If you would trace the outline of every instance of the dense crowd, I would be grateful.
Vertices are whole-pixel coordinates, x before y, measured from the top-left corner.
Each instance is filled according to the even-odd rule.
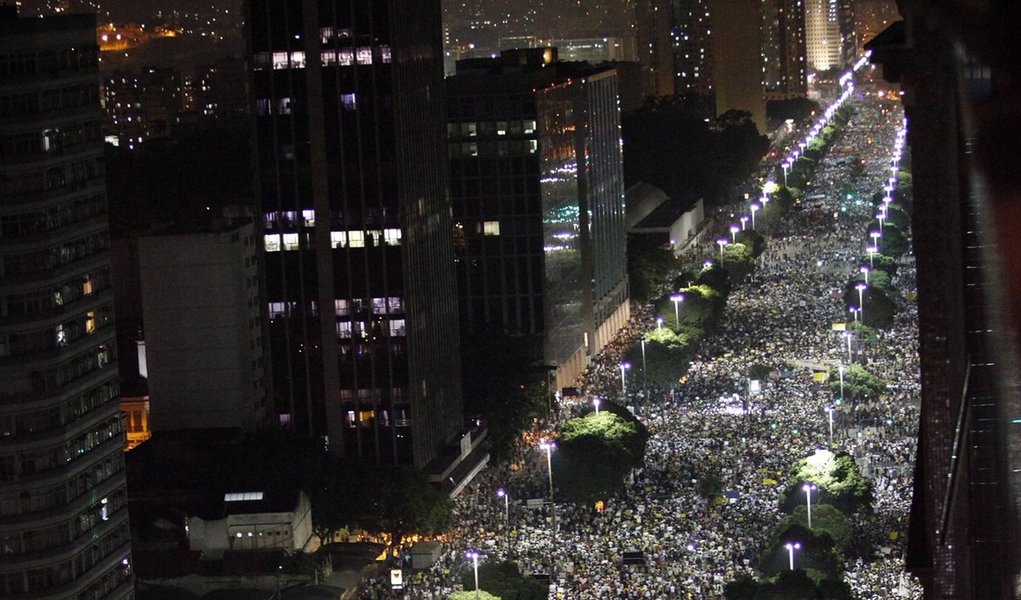
[[[604,510],[564,503],[527,508],[526,499],[549,498],[546,457],[534,444],[544,432],[530,431],[511,464],[490,467],[457,502],[447,551],[432,569],[412,575],[402,597],[442,599],[461,584],[466,550],[479,550],[486,560],[513,559],[525,573],[551,574],[551,598],[624,600],[642,598],[722,598],[724,584],[744,572],[752,574],[767,538],[782,518],[778,498],[792,464],[819,446],[851,453],[875,485],[875,514],[855,520],[855,538],[844,576],[856,599],[921,597],[918,585],[902,575],[918,413],[917,317],[913,303],[902,298],[894,326],[879,332],[876,344],[847,346],[831,325],[849,320],[840,290],[865,249],[870,209],[867,198],[883,186],[887,156],[902,115],[898,106],[872,96],[855,99],[856,114],[843,134],[840,147],[867,148],[865,173],[853,182],[865,202],[840,209],[849,166],[836,149],[819,162],[811,193],[826,197],[812,210],[796,210],[768,233],[769,244],[748,281],[733,288],[718,328],[701,343],[683,382],[670,389],[644,388],[638,367],[629,372],[626,403],[634,407],[651,432],[644,467],[633,474],[624,497],[607,499]],[[656,322],[651,304],[636,309],[628,326],[599,354],[580,383],[582,405],[592,397],[621,398],[620,357]],[[811,366],[835,367],[851,360],[886,381],[890,389],[883,397],[836,405],[832,440],[824,407],[836,402],[829,385],[813,381]],[[894,283],[901,293],[914,291],[912,259],[904,258]],[[711,239],[701,239],[686,250],[695,267],[716,248]],[[742,207],[722,207],[709,218],[719,228],[735,221]],[[771,373],[754,393],[748,382],[751,365],[767,365]],[[722,496],[702,492],[699,482],[710,476],[722,482]],[[390,597],[385,580],[363,592],[362,598]],[[508,518],[495,489],[505,488],[512,499]],[[624,565],[627,552],[642,552],[644,564]],[[566,404],[559,414],[564,419],[579,407]]]

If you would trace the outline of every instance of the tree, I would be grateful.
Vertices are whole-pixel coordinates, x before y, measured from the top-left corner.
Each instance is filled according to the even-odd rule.
[[[760,571],[767,575],[777,575],[789,570],[789,553],[786,547],[788,543],[798,543],[802,547],[795,551],[794,561],[796,569],[803,570],[813,569],[827,576],[838,575],[842,570],[842,561],[829,534],[816,532],[797,524],[787,523],[778,527],[771,537],[765,548],[759,562]]]
[[[679,334],[684,335],[686,340],[695,340],[700,339],[713,328],[721,315],[725,304],[725,297],[720,293],[707,285],[699,284],[680,290],[685,297],[683,309],[680,313]],[[672,303],[670,315],[672,318]]]
[[[448,596],[448,600],[502,600],[501,597],[492,595],[488,592],[480,590],[477,595],[473,586],[470,591],[457,591],[452,593]]]
[[[726,270],[714,263],[712,265],[704,268],[699,271],[694,280],[694,285],[704,285],[724,296],[728,295],[732,286],[730,275]]]
[[[903,230],[895,225],[885,222],[882,230],[883,235],[879,240],[879,248],[882,253],[896,258],[910,251],[911,247],[908,239]]]
[[[893,277],[896,273],[898,266],[895,259],[889,256],[879,253],[873,253],[871,262],[867,254],[859,259],[860,264],[871,264],[870,268],[874,271],[882,271]]]
[[[766,239],[762,234],[755,230],[750,229],[746,229],[739,232],[735,236],[737,243],[742,244],[750,249],[752,256],[756,258],[762,254],[766,247]]]
[[[755,266],[755,260],[750,248],[739,242],[725,246],[723,250],[723,266],[731,275],[735,279],[739,281],[743,279],[753,271]]]
[[[479,589],[503,600],[546,600],[548,593],[548,588],[536,580],[523,576],[515,562],[507,560],[503,561],[485,562],[479,565]],[[466,590],[474,590],[474,572],[470,568],[462,577],[462,584]]]
[[[853,514],[859,511],[871,511],[873,496],[872,486],[868,479],[861,474],[852,456],[845,453],[835,454],[827,450],[820,450],[792,465],[790,476],[781,497],[781,509],[787,513],[792,513],[795,507],[805,503],[805,494],[802,489],[803,483],[814,483],[819,487],[813,494],[813,501],[822,504],[830,504],[845,514]]]
[[[598,413],[590,412],[581,417],[569,420],[562,425],[552,463],[555,481],[561,496],[581,504],[588,504],[616,493],[623,489],[624,479],[629,471],[642,463],[648,436],[647,428],[625,409],[612,403],[604,402],[604,409]]]
[[[861,320],[867,325],[877,328],[885,328],[892,325],[897,306],[887,294],[872,286],[867,286],[861,295],[863,302]],[[856,286],[862,281],[856,277],[852,277],[846,286],[843,299],[847,307],[859,306],[859,293]]]
[[[843,377],[843,391],[845,400],[861,401],[876,400],[888,390],[885,381],[873,375],[857,364],[845,365]],[[840,376],[838,370],[831,370],[829,379],[832,392],[836,395],[840,390]]]
[[[448,495],[426,481],[422,474],[412,469],[395,467],[374,470],[378,474],[371,480],[362,483],[359,493],[367,493],[374,499],[375,519],[372,527],[366,527],[371,531],[390,534],[392,546],[398,546],[408,532],[429,535],[442,533],[449,528],[452,508],[452,502]]]
[[[804,98],[794,98],[783,100],[767,100],[766,105],[766,109],[767,117],[771,120],[778,120],[782,121],[790,119],[796,122],[800,122],[805,121],[815,114],[819,113],[821,109],[818,102]]]
[[[625,355],[625,359],[632,364],[632,380],[641,384],[647,382],[656,386],[667,387],[678,382],[679,378],[687,371],[691,356],[690,346],[683,334],[677,334],[665,326],[661,329],[655,329],[645,334],[645,349],[643,358],[641,342],[634,344]],[[643,367],[645,372],[640,372]]]
[[[853,526],[846,516],[830,504],[818,504],[813,501],[812,510],[812,531],[817,534],[826,533],[830,536],[839,550],[845,549],[850,542],[853,534]],[[791,524],[796,524],[803,527],[808,528],[807,509],[807,504],[802,504],[795,507],[794,511],[782,520],[781,527]]]
[[[667,278],[672,270],[677,267],[677,262],[669,248],[656,242],[652,236],[635,235],[628,236],[627,257],[630,291],[632,299],[640,303],[649,299],[652,295]]]

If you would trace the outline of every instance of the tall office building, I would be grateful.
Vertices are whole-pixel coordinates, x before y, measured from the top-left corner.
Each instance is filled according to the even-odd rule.
[[[689,92],[707,96],[713,92],[713,63],[712,17],[710,0],[669,0],[672,43],[674,51],[674,70],[676,81],[675,89],[679,93]]]
[[[840,0],[804,0],[806,49],[808,69],[812,71],[824,71],[842,68],[840,14]]]
[[[675,92],[674,51],[670,32],[671,28],[670,6],[667,0],[635,0],[635,17],[637,44],[637,59],[641,66],[643,95],[649,97],[672,96]]]
[[[1018,234],[1018,137],[1016,20],[1002,10],[1015,10],[1017,6],[979,5],[952,0],[942,3],[909,0],[899,3],[905,19],[890,26],[865,46],[887,80],[901,83],[910,147],[913,194],[912,231],[917,273],[921,407],[906,566],[924,584],[926,600],[1014,599],[1021,575],[1021,501],[1021,399],[1018,362],[1021,315],[1016,299],[1021,289],[1021,238]]]
[[[503,52],[500,58],[461,61],[457,76],[447,80],[449,101],[448,130],[463,328],[481,333],[493,327],[512,335],[534,336],[542,341],[544,363],[554,367],[557,387],[574,385],[592,355],[600,351],[629,318],[626,260],[626,234],[617,76],[613,68],[557,64],[552,48]]]
[[[760,132],[765,132],[766,121],[761,48],[761,9],[759,0],[716,0],[712,5],[713,76],[717,116],[732,110],[748,111]]]
[[[782,100],[807,96],[807,80],[804,7],[802,0],[762,0],[762,43],[763,85],[766,98],[770,100]]]
[[[270,328],[271,361],[281,417],[301,433],[323,437],[333,452],[379,463],[397,462],[425,466],[462,429],[457,310],[445,155],[440,6],[438,0],[363,2],[356,0],[251,0],[246,3],[258,167],[258,194],[264,219],[265,298],[273,315]]]
[[[0,6],[0,596],[14,598],[85,598],[120,599],[133,597],[113,314],[100,109],[95,16],[88,15],[18,18],[13,6]]]

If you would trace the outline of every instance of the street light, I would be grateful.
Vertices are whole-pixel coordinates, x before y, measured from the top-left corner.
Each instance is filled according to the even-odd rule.
[[[553,498],[553,477],[551,463],[551,453],[556,447],[554,442],[548,442],[544,441],[540,443],[539,447],[546,452],[547,460],[548,474],[551,502]]]
[[[684,301],[684,294],[675,294],[670,296],[670,300],[673,302],[675,310],[675,320],[679,328],[679,303]]]
[[[663,322],[663,318],[661,317],[657,317],[656,321],[657,325],[657,333],[661,332]]]
[[[869,283],[869,279],[870,267],[862,265],[858,271],[864,275],[864,281],[866,285]]]
[[[599,414],[600,400],[598,397],[594,397],[592,401],[595,409],[595,414],[597,415]]]
[[[866,283],[859,282],[855,287],[857,289],[859,297],[859,305],[862,312],[862,322],[864,317],[863,310],[864,305],[863,302],[863,294],[864,290],[868,288]]]
[[[736,225],[731,225],[729,228],[732,238],[732,243],[736,243],[736,235],[739,230],[740,232],[740,228]]]
[[[784,176],[784,186],[787,187],[788,183],[787,181],[788,171],[790,167],[790,162],[786,161],[781,164],[783,170]]]
[[[628,362],[620,362],[619,365],[621,375],[622,395],[626,403],[626,383],[625,374],[626,370],[631,369],[631,364]]]
[[[834,408],[828,404],[824,409],[827,414],[828,418],[829,430],[829,440],[832,448],[833,442],[833,426],[834,418],[833,416],[834,412]]]
[[[741,225],[741,229],[744,230],[749,219],[747,216],[741,216],[740,219]]]
[[[807,503],[807,516],[808,528],[812,530],[811,502],[811,495],[812,491],[817,490],[816,484],[806,483],[802,485],[802,490],[806,493]]]
[[[755,228],[755,215],[758,210],[762,207],[757,203],[753,203],[750,205],[751,217],[751,226],[754,231]]]
[[[849,307],[849,312],[853,315],[854,323],[858,323],[857,308],[853,305]]]
[[[869,257],[870,263],[870,268],[874,268],[873,259],[874,255],[878,252],[878,247],[874,245],[871,245],[866,248]]]
[[[796,542],[794,543],[786,543],[785,546],[788,552],[789,556],[789,566],[790,570],[794,571],[794,550],[801,550],[801,544]]]
[[[723,259],[723,249],[729,242],[724,238],[719,238],[715,241],[720,247],[720,261],[722,267]],[[753,226],[754,229],[754,223]]]
[[[509,495],[502,487],[496,490],[496,495],[504,500],[505,508],[505,520],[509,522]]]
[[[839,403],[842,403],[843,399],[844,391],[844,374],[845,368],[842,363],[838,365],[839,377],[839,391],[840,389]]]
[[[844,337],[846,338],[847,344],[848,359],[851,361],[852,353],[852,342],[853,334],[848,331],[844,331]]]
[[[474,551],[466,552],[466,557],[473,560],[474,569],[475,589],[475,594],[476,600],[480,597],[478,574],[478,563],[479,553]]]
[[[644,338],[640,340],[641,344],[642,361],[643,377],[643,389],[646,398],[648,397],[647,392],[647,376],[646,359],[645,340]]]

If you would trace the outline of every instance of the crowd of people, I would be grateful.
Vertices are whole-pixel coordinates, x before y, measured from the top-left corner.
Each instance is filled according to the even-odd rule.
[[[550,597],[575,600],[684,599],[722,598],[725,584],[743,573],[753,574],[768,538],[782,518],[778,497],[793,463],[821,447],[850,452],[875,486],[874,514],[854,520],[855,536],[843,577],[856,599],[921,598],[920,586],[902,573],[918,415],[917,317],[911,295],[914,269],[911,257],[904,258],[894,283],[902,295],[893,327],[880,331],[875,344],[856,342],[850,351],[832,324],[851,320],[840,294],[869,240],[864,227],[872,218],[869,198],[885,179],[889,152],[903,115],[898,105],[863,93],[852,102],[856,111],[838,146],[865,150],[866,171],[852,182],[862,201],[848,203],[843,193],[849,180],[847,150],[833,150],[821,160],[813,177],[812,194],[826,198],[812,210],[796,210],[767,233],[768,245],[749,280],[733,288],[719,326],[701,343],[683,380],[671,389],[643,389],[639,367],[630,371],[625,403],[633,407],[651,433],[643,467],[632,474],[625,495],[606,499],[603,507],[525,501],[550,498],[546,455],[534,443],[545,435],[541,429],[530,432],[511,464],[493,466],[458,498],[446,552],[431,569],[408,576],[402,597],[443,599],[462,584],[468,549],[482,552],[484,561],[515,560],[524,574],[550,575]],[[594,361],[580,383],[582,406],[593,396],[621,399],[620,357],[656,322],[652,304],[634,309],[632,321]],[[812,365],[834,368],[853,361],[889,384],[886,395],[859,402],[839,402],[829,385],[812,379]],[[710,237],[686,250],[692,266],[699,266],[715,248]],[[725,206],[710,218],[721,229],[739,217],[742,206]],[[362,598],[390,598],[386,580],[365,589]],[[754,364],[768,366],[769,376],[751,387],[748,371]],[[510,495],[510,513],[496,493],[498,487]],[[707,494],[703,481],[717,481],[723,488]],[[835,407],[832,438],[825,407]],[[563,419],[577,411],[578,404],[561,409]]]

